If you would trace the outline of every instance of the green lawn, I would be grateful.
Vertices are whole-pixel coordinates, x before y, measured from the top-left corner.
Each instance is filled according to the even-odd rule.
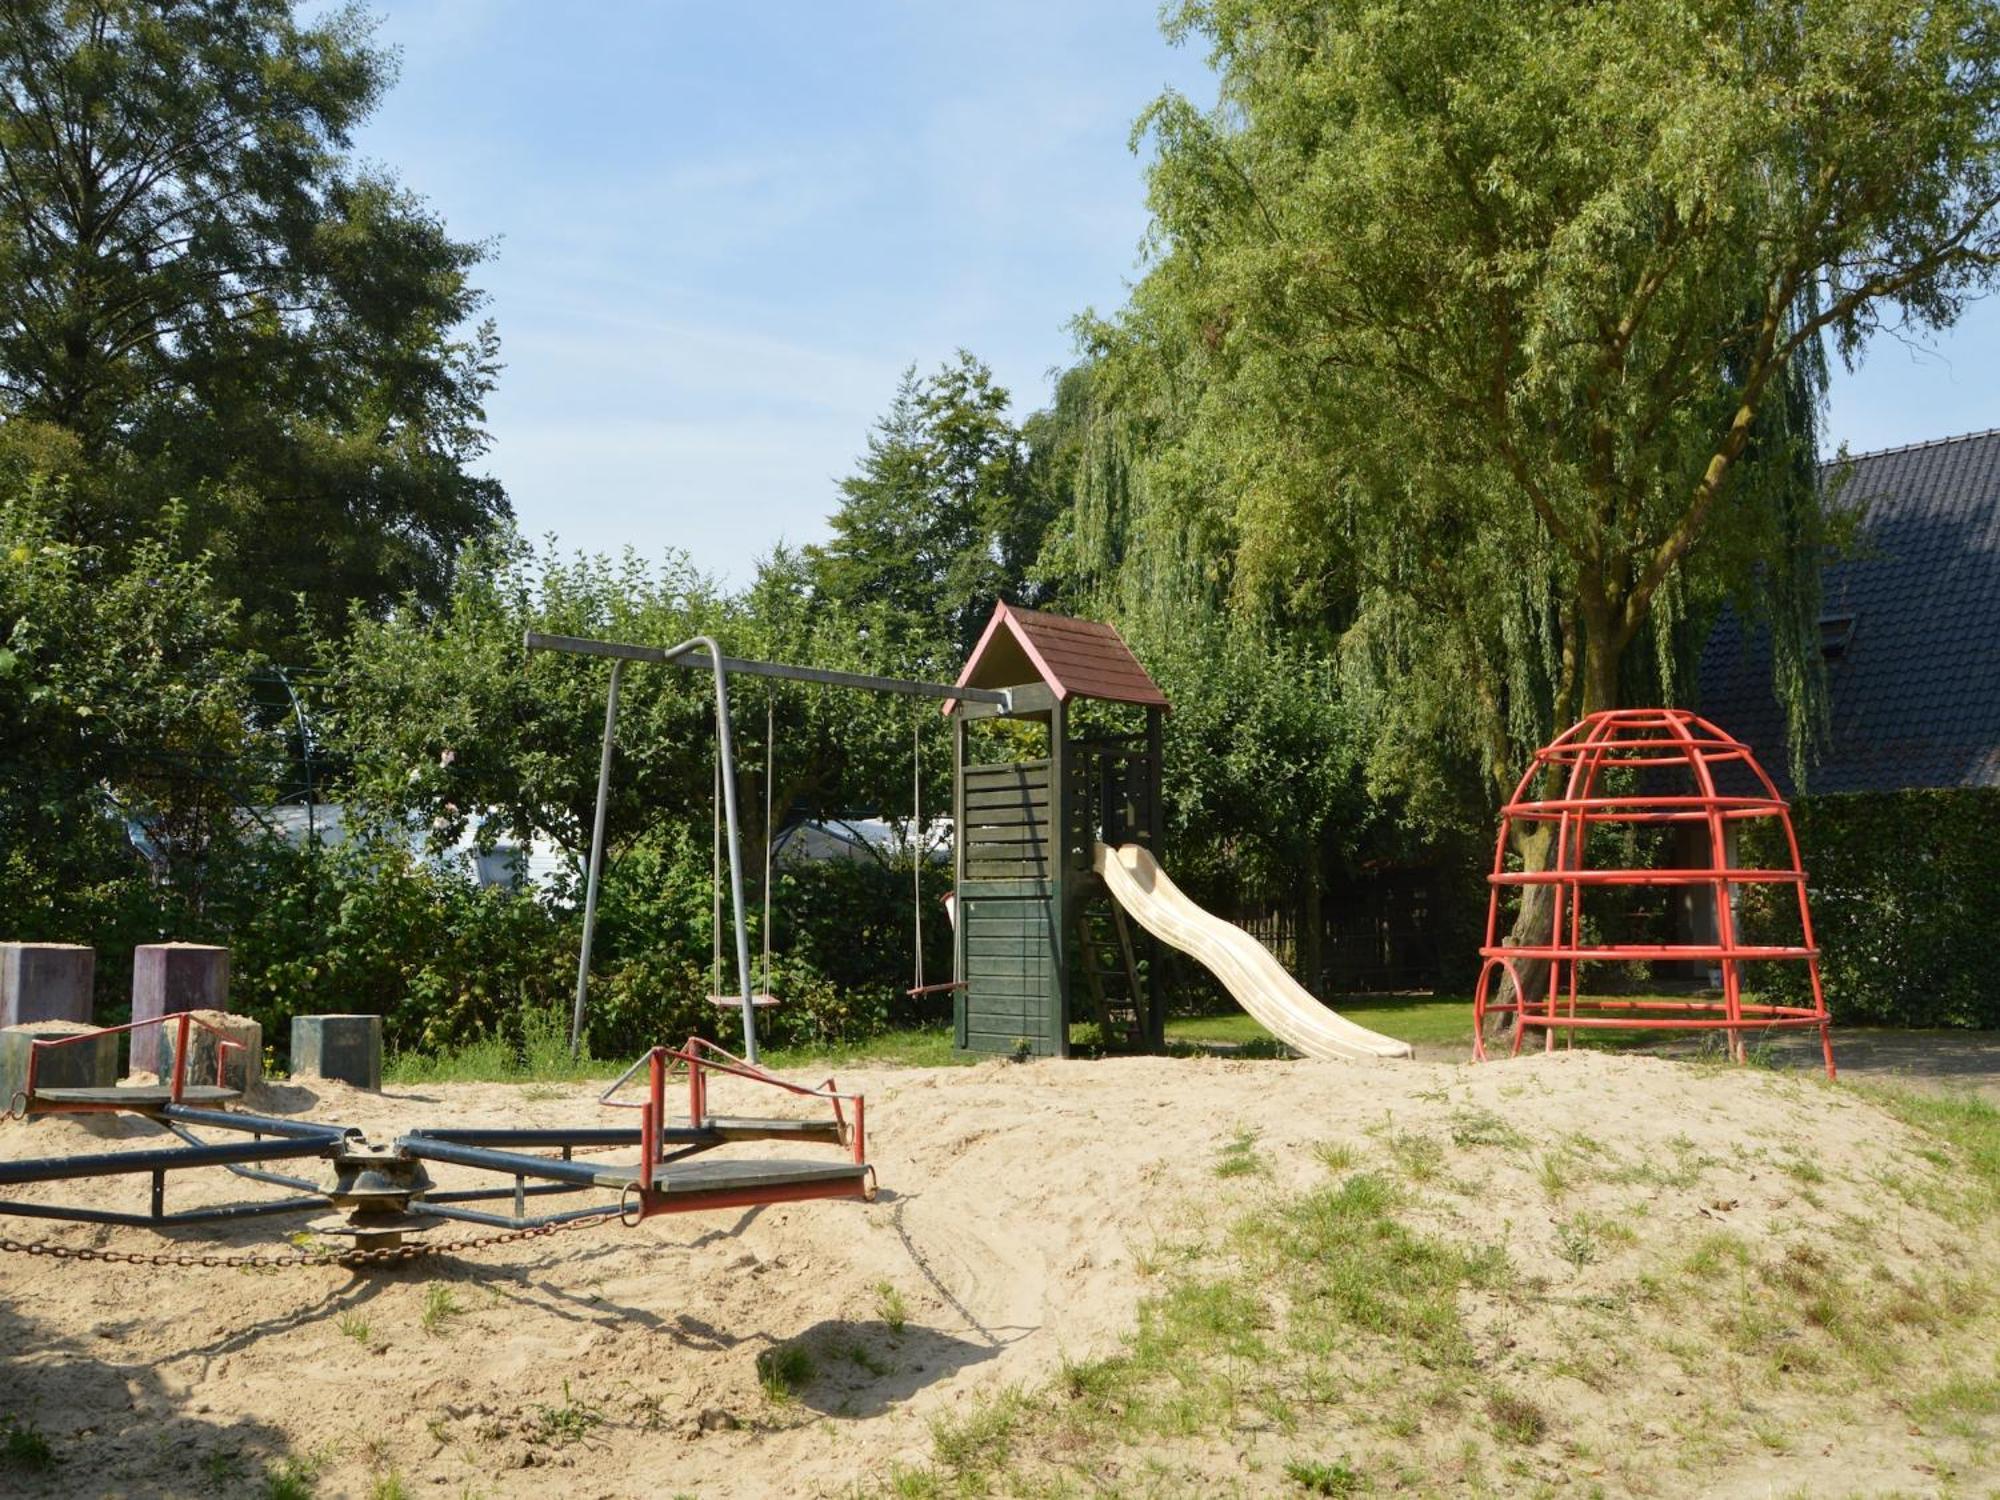
[[[1332,1008],[1356,1023],[1414,1045],[1465,1049],[1469,1055],[1471,1040],[1471,1007],[1469,999],[1461,996],[1397,995],[1355,995],[1334,998]],[[1170,1020],[1167,1029],[1169,1044],[1234,1045],[1261,1052],[1276,1045],[1268,1032],[1246,1013],[1234,1012],[1225,1015]]]

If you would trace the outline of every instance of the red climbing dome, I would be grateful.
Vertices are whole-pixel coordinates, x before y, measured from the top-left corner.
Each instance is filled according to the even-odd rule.
[[[1834,1062],[1799,849],[1787,805],[1748,747],[1693,713],[1678,709],[1626,709],[1591,714],[1539,751],[1503,811],[1493,870],[1482,970],[1475,994],[1475,1053],[1483,1060],[1488,1016],[1514,1016],[1512,1050],[1518,1052],[1529,1027],[1539,1027],[1553,1049],[1555,1027],[1726,1031],[1732,1056],[1742,1060],[1744,1030],[1818,1028],[1829,1078]],[[1669,888],[1683,893],[1688,940],[1646,943],[1597,942],[1588,897],[1619,887]],[[1689,961],[1720,972],[1720,997],[1593,997],[1579,993],[1584,964]],[[1800,939],[1797,946],[1746,945],[1739,939],[1736,886],[1789,884],[1797,893]],[[1537,947],[1502,941],[1503,899],[1509,888],[1552,887],[1550,937]],[[1782,1005],[1743,997],[1743,965],[1763,961],[1804,963],[1812,1004]],[[1634,825],[1668,825],[1677,854],[1660,867],[1590,866],[1588,854],[1614,855],[1629,842],[1618,834]],[[1777,820],[1790,863],[1772,868],[1737,867],[1738,829],[1751,820]],[[1543,872],[1509,868],[1508,856],[1517,823],[1553,823],[1554,857]],[[1532,995],[1521,965],[1528,960],[1546,960],[1546,979],[1536,978]],[[1494,997],[1494,980],[1504,971],[1513,981]]]

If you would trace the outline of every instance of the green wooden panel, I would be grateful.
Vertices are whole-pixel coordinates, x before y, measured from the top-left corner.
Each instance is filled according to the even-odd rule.
[[[1061,1051],[1057,973],[1058,947],[1051,926],[1052,905],[1047,884],[1035,880],[997,889],[969,884],[961,895],[961,924],[964,1025],[960,1035],[966,1050],[999,1055],[1014,1053],[1024,1040],[1036,1056]],[[982,868],[977,849],[965,850],[968,876]]]
[[[966,838],[975,838],[985,834],[996,837],[1050,836],[1053,826],[1047,816],[969,816],[959,824]]]
[[[1051,894],[1048,882],[1036,880],[1009,880],[1002,881],[978,882],[976,889],[965,891],[959,900],[962,911],[975,902],[996,902],[1008,900],[1046,902]]]
[[[982,807],[1028,805],[1046,805],[1051,798],[1048,785],[1024,781],[1009,784],[968,787],[965,793],[968,807]]]

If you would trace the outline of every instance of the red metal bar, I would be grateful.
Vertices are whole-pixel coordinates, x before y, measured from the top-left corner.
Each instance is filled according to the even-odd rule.
[[[1609,867],[1589,870],[1512,871],[1488,876],[1490,882],[1508,886],[1547,884],[1614,886],[1641,886],[1708,885],[1719,879],[1729,883],[1800,883],[1804,878],[1801,872],[1785,869],[1739,868],[1723,869],[1621,869]]]
[[[190,1030],[189,1024],[190,1018],[187,1012],[179,1012],[176,1031],[174,1064],[170,1090],[170,1097],[174,1103],[183,1102]]]

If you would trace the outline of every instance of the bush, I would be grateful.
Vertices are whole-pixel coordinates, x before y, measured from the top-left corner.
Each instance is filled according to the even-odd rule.
[[[2000,989],[1987,972],[2000,930],[2000,789],[1966,788],[1804,797],[1793,807],[1828,1004],[1838,1021],[1924,1027],[2000,1027]],[[1788,887],[1750,886],[1741,893],[1745,932],[1753,941],[1796,940],[1797,920]],[[1742,858],[1755,866],[1787,863],[1780,830],[1762,821],[1747,825]],[[1758,987],[1798,1002],[1808,996],[1803,965],[1769,963],[1752,976]]]

